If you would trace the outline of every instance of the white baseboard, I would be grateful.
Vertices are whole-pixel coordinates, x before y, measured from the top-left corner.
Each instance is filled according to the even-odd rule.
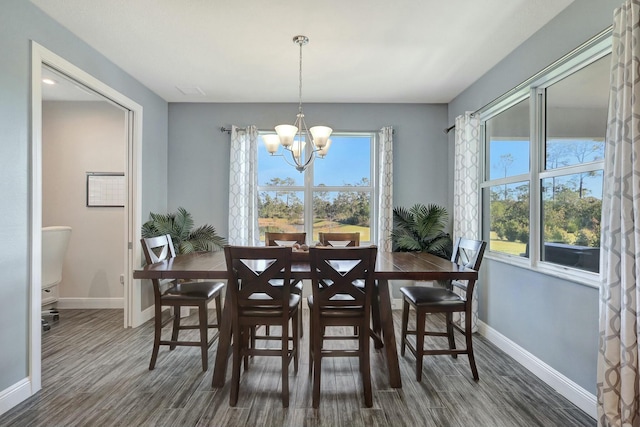
[[[124,300],[121,298],[60,298],[55,305],[57,309],[124,309]]]
[[[0,391],[0,415],[1,415],[31,396],[32,392],[31,381],[27,378],[26,378],[4,390]]]
[[[592,394],[535,356],[483,322],[478,321],[479,333],[526,368],[543,381],[594,419],[597,417],[597,401],[596,396]]]

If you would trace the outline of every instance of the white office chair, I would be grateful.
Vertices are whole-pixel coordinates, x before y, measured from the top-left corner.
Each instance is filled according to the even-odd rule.
[[[62,272],[64,260],[70,238],[72,228],[68,226],[51,226],[42,228],[42,307],[54,305],[58,300],[58,286],[62,280]],[[59,312],[53,307],[48,310],[42,310],[42,316],[52,316],[54,321],[59,318]],[[50,324],[42,317],[42,326],[45,331],[50,329]]]

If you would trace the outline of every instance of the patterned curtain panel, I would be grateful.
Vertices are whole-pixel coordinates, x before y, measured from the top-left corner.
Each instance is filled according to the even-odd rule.
[[[472,239],[479,239],[479,217],[480,213],[479,200],[480,141],[480,122],[478,118],[473,116],[471,112],[467,112],[463,115],[456,117],[455,122],[454,176],[453,238],[464,237]],[[478,314],[478,300],[477,293],[474,289],[472,305],[472,331],[477,332]],[[465,313],[454,313],[454,321],[464,328]],[[453,288],[456,292],[462,293],[458,288]]]
[[[640,426],[639,326],[640,314],[640,292],[637,281],[640,276],[640,43],[640,0],[627,0],[614,12],[612,62],[604,177],[601,239],[602,245],[601,268],[599,339],[597,378],[598,426]]]
[[[377,245],[380,251],[391,252],[392,248],[391,239],[391,233],[393,225],[393,193],[392,189],[393,185],[393,129],[390,125],[382,128],[379,132],[379,146],[378,150],[379,162],[378,180],[379,184],[379,195],[378,204],[379,208],[378,223],[378,238]]]
[[[478,240],[479,234],[479,179],[480,157],[480,122],[477,117],[473,117],[471,112],[466,112],[464,116],[458,116],[455,121],[454,185],[453,238],[464,237]]]
[[[229,223],[228,240],[231,245],[247,245],[254,246],[259,244],[259,234],[257,220],[257,131],[256,126],[248,126],[245,130],[232,125],[231,138],[230,162],[229,207]]]

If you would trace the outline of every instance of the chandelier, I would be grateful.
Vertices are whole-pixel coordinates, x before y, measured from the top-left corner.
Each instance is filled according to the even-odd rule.
[[[326,126],[314,126],[309,129],[306,124],[302,106],[302,46],[309,42],[309,38],[303,35],[298,35],[293,38],[293,42],[299,46],[299,102],[298,113],[295,121],[293,125],[284,124],[275,126],[276,134],[268,134],[262,136],[267,151],[273,156],[283,156],[286,162],[295,167],[299,172],[303,172],[312,162],[316,156],[323,158],[325,157],[331,144],[329,137],[331,135],[332,129]],[[276,154],[281,145],[284,149],[281,154]]]

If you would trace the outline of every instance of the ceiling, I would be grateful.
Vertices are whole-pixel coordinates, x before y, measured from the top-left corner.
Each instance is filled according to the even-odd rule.
[[[168,102],[298,102],[299,47],[291,41],[296,34],[306,35],[311,41],[303,47],[303,79],[302,96],[304,102],[369,103],[448,103],[574,0],[325,0],[319,1],[261,0],[29,0],[43,11]]]

